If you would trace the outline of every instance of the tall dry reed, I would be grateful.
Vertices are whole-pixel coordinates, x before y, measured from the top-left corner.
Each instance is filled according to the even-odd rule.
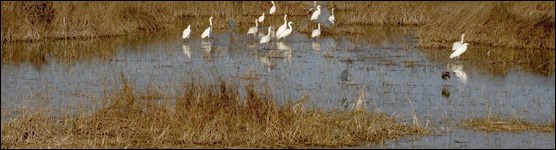
[[[122,84],[119,92],[115,94],[110,98],[102,109],[92,113],[80,113],[76,115],[60,114],[50,114],[45,111],[30,111],[20,115],[15,119],[2,125],[2,148],[160,148],[209,147],[220,147],[235,148],[242,147],[273,148],[328,147],[354,146],[369,142],[378,143],[411,135],[422,135],[428,133],[428,129],[418,126],[401,123],[382,113],[375,113],[363,111],[336,110],[326,111],[316,108],[311,108],[302,105],[309,100],[306,96],[283,105],[278,105],[270,92],[257,92],[254,86],[247,86],[245,95],[239,94],[238,87],[225,82],[213,85],[204,85],[197,83],[185,83],[183,95],[177,98],[174,103],[152,93],[144,93],[138,94],[131,88],[133,85],[122,76]]]

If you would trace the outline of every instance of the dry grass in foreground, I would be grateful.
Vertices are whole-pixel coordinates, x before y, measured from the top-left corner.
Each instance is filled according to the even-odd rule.
[[[171,104],[166,100],[159,101],[154,98],[159,96],[150,96],[143,94],[135,94],[124,78],[122,89],[116,96],[112,97],[109,105],[92,114],[84,113],[74,116],[66,114],[58,114],[54,117],[42,111],[21,114],[11,122],[2,125],[2,148],[172,148],[215,147],[237,148],[241,147],[252,148],[282,148],[355,146],[367,142],[382,143],[386,140],[398,139],[404,136],[428,134],[428,130],[423,128],[398,122],[393,118],[381,113],[375,113],[360,111],[325,111],[317,109],[300,109],[309,98],[303,97],[297,102],[279,106],[268,92],[256,92],[252,86],[247,86],[245,95],[241,97],[236,87],[231,86],[224,82],[211,86],[186,83],[184,95],[176,100],[176,104]]]
[[[550,132],[555,132],[555,125],[553,121],[551,124],[543,125],[537,125],[524,121],[517,119],[503,119],[496,117],[492,118],[478,119],[474,119],[463,121],[461,126],[465,128],[487,132],[514,132],[527,131]]]

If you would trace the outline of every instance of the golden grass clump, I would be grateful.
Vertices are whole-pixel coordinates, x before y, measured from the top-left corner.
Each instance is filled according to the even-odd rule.
[[[318,109],[307,109],[303,105],[308,99],[305,95],[297,102],[290,102],[280,107],[268,92],[256,92],[253,86],[247,86],[245,95],[240,95],[237,88],[224,82],[214,85],[201,85],[193,83],[185,83],[185,93],[172,104],[162,96],[145,96],[145,94],[136,94],[124,78],[121,91],[111,98],[109,103],[104,108],[93,113],[81,113],[75,116],[56,113],[54,117],[44,112],[22,114],[14,120],[2,125],[2,148],[163,148],[206,147],[226,147],[230,148],[247,147],[270,148],[327,147],[355,146],[367,142],[382,143],[386,140],[396,139],[411,135],[422,135],[428,133],[427,129],[398,122],[393,118],[381,113],[374,113],[363,111],[347,111],[339,110],[325,111]]]
[[[465,128],[482,131],[487,132],[515,132],[528,131],[549,132],[555,132],[555,125],[553,121],[551,124],[543,125],[537,125],[523,121],[519,119],[503,119],[496,117],[492,118],[474,119],[467,120],[462,122],[461,126]]]

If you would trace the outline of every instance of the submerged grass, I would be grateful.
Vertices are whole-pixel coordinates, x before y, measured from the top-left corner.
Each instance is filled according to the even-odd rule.
[[[304,33],[309,33],[317,25],[308,20],[310,15],[309,8],[313,7],[312,1],[298,2],[294,1],[284,2],[275,2],[277,9],[276,14],[269,16],[268,11],[272,5],[269,1],[261,2],[233,2],[226,2],[2,2],[2,41],[28,41],[48,39],[82,38],[125,35],[136,32],[152,32],[167,28],[181,32],[186,25],[181,26],[177,29],[171,26],[181,20],[186,20],[195,29],[193,33],[200,32],[200,28],[208,28],[208,17],[213,16],[213,29],[227,29],[232,18],[241,29],[246,29],[253,24],[253,20],[265,12],[269,22],[265,22],[262,26],[273,25],[281,25],[283,14],[304,18],[294,22],[295,30]],[[344,2],[330,2],[320,4],[325,9],[335,8],[336,25],[332,27],[325,26],[322,31],[324,35],[329,34],[367,34],[359,25],[415,25],[421,27],[416,36],[419,38],[419,46],[426,47],[449,47],[453,42],[458,41],[461,34],[465,32],[468,43],[507,47],[535,49],[554,49],[555,42],[554,35],[555,2]]]
[[[305,96],[296,101],[289,102],[284,105],[278,105],[269,92],[256,92],[253,86],[246,86],[246,95],[240,95],[237,87],[224,82],[214,85],[202,85],[194,83],[184,83],[185,90],[182,96],[177,98],[175,104],[170,104],[168,99],[164,100],[164,96],[145,96],[145,94],[135,94],[130,83],[124,79],[120,92],[111,97],[104,108],[93,113],[81,113],[76,115],[62,114],[49,115],[46,111],[26,112],[15,119],[2,125],[2,148],[172,148],[195,147],[223,147],[232,148],[247,147],[270,148],[325,147],[355,146],[367,142],[382,143],[386,140],[397,139],[404,136],[428,134],[428,129],[399,122],[395,119],[382,113],[374,113],[363,111],[357,111],[308,109],[302,105],[309,99]]]
[[[514,132],[527,131],[550,132],[555,132],[555,125],[553,121],[551,124],[542,125],[538,125],[527,122],[516,118],[510,119],[502,119],[498,117],[493,117],[491,118],[477,119],[473,119],[467,120],[462,122],[461,126],[465,128],[487,132]]]

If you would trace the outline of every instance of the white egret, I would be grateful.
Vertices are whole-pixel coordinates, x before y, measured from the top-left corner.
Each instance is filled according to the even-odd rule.
[[[276,32],[276,36],[278,36],[287,29],[287,19],[286,21],[287,15],[284,15],[284,24],[279,27]]]
[[[463,53],[466,51],[468,43],[464,43],[456,49],[450,56],[450,60],[451,59],[455,57],[458,57]]]
[[[249,28],[248,32],[246,33],[249,34],[253,34],[255,37],[258,30],[258,19],[255,19],[256,26],[254,27]]]
[[[314,12],[313,13],[310,20],[316,20],[320,14],[321,12],[320,7],[322,6],[318,5],[317,8],[318,9]]]
[[[332,8],[332,15],[328,17],[330,18],[328,18],[331,23],[334,24],[335,19],[334,14],[334,8]]]
[[[284,31],[283,33],[278,35],[277,38],[278,39],[282,38],[282,36],[285,40],[285,37],[289,35],[290,33],[291,35],[292,30],[293,30],[291,25],[292,23],[291,21],[289,22],[288,23],[289,28]]]
[[[464,42],[464,38],[465,34],[462,34],[461,37],[461,41],[455,42],[454,42],[452,47],[452,51],[456,50],[458,47],[462,46],[462,45]]]
[[[260,16],[258,21],[262,23],[264,21],[265,17],[265,13],[263,12],[262,16]]]
[[[276,7],[274,1],[271,1],[272,5],[273,5],[270,9],[269,15],[270,13],[271,15],[275,13],[276,9]]]
[[[268,30],[268,34],[264,36],[260,39],[260,44],[264,44],[263,43],[267,44],[270,40],[270,35],[272,28],[273,27],[269,27]]]
[[[212,29],[212,17],[213,19],[212,15],[209,20],[210,24],[210,26],[202,33],[201,38],[203,39],[207,37],[211,38],[210,37],[210,33]]]
[[[318,28],[312,31],[311,37],[313,38],[317,37],[318,39],[318,35],[319,36],[321,32],[320,29],[320,23],[318,23]]]
[[[189,26],[185,29],[184,29],[182,37],[184,39],[189,38],[191,31],[190,25],[187,25]]]

